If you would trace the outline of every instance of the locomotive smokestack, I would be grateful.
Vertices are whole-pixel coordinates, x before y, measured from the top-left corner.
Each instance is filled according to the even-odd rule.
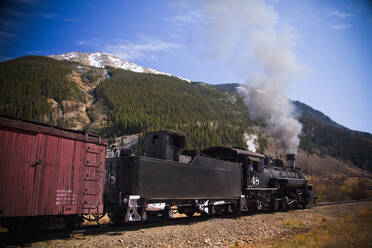
[[[288,154],[286,155],[287,159],[288,167],[293,168],[295,168],[295,164],[296,154]]]

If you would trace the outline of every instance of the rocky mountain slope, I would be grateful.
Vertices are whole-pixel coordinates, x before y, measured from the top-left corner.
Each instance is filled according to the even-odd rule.
[[[106,137],[112,139],[117,136],[169,128],[181,131],[187,135],[189,148],[201,149],[209,145],[227,145],[244,146],[243,133],[249,131],[249,127],[253,122],[249,119],[249,114],[240,97],[228,95],[206,84],[200,83],[190,83],[177,77],[148,73],[138,73],[123,69],[92,67],[81,63],[36,56],[26,56],[12,60],[0,63],[0,79],[1,83],[0,108],[0,113],[24,119],[37,120],[68,128],[92,131],[97,132]]]
[[[238,84],[214,85],[197,82],[187,82],[176,77],[147,71],[143,69],[141,73],[133,72],[137,67],[127,70],[112,68],[124,66],[123,62],[115,62],[116,57],[108,54],[98,54],[68,53],[55,59],[37,56],[27,56],[0,63],[0,114],[13,116],[24,119],[37,120],[68,128],[97,132],[113,141],[114,137],[168,128],[184,132],[187,138],[188,148],[201,149],[207,146],[215,145],[246,146],[246,137],[253,137],[260,152],[265,151],[280,156],[280,149],[272,138],[265,134],[264,125],[260,120],[252,120],[241,96],[235,93]],[[293,102],[300,114],[299,118],[304,127],[300,147],[305,151],[322,158],[328,156],[351,162],[363,169],[372,169],[372,141],[371,134],[352,131],[334,122],[323,114],[300,102]]]
[[[103,111],[103,107],[100,102],[96,101],[94,95],[94,88],[103,80],[107,78],[102,69],[92,67],[72,62],[64,62],[46,57],[34,56],[25,56],[13,60],[0,63],[0,114],[16,117],[21,119],[34,120],[48,123],[62,127],[78,130],[93,129],[100,130],[105,124],[106,115]]]

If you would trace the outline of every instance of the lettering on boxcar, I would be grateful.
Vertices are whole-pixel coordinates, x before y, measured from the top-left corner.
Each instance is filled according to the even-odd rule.
[[[75,205],[76,203],[76,194],[70,189],[57,189],[56,192],[56,205]]]

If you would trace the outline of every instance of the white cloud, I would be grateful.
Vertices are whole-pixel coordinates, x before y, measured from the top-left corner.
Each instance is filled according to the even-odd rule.
[[[198,10],[188,10],[183,13],[179,15],[170,18],[166,18],[167,21],[183,23],[194,23],[199,21],[203,18],[203,14]]]
[[[329,14],[330,15],[335,16],[340,18],[344,18],[351,17],[351,14],[338,11],[339,10],[332,10],[334,11],[330,11]]]
[[[332,26],[333,29],[338,30],[344,30],[352,27],[352,25],[347,23],[345,24],[337,24]]]
[[[132,60],[144,58],[155,59],[157,54],[168,52],[174,49],[181,47],[181,45],[179,44],[161,40],[157,38],[139,35],[139,41],[135,42],[123,39],[118,39],[106,41],[99,39],[94,39],[89,41],[83,40],[77,41],[77,44],[82,45],[93,47],[95,49],[100,51],[112,53],[127,60]]]
[[[87,43],[87,41],[83,40],[78,40],[77,43],[79,45],[86,45]]]

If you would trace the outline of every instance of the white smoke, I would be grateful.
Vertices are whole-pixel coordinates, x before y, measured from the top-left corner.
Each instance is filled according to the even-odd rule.
[[[244,137],[248,150],[252,152],[257,152],[258,143],[258,139],[257,135],[252,134],[244,133]]]
[[[245,102],[253,117],[263,118],[266,122],[268,130],[273,136],[279,138],[285,151],[289,153],[296,153],[302,126],[294,117],[294,109],[285,93],[292,82],[299,79],[308,73],[309,69],[298,64],[294,53],[295,39],[295,31],[292,27],[279,25],[278,16],[273,7],[267,4],[262,0],[215,0],[208,1],[205,7],[208,20],[208,35],[211,40],[210,52],[222,58],[226,61],[233,63],[240,73],[247,75],[249,85],[254,87],[258,90],[251,90],[252,88],[247,86],[239,88],[245,97]],[[252,67],[252,63],[258,65]]]

